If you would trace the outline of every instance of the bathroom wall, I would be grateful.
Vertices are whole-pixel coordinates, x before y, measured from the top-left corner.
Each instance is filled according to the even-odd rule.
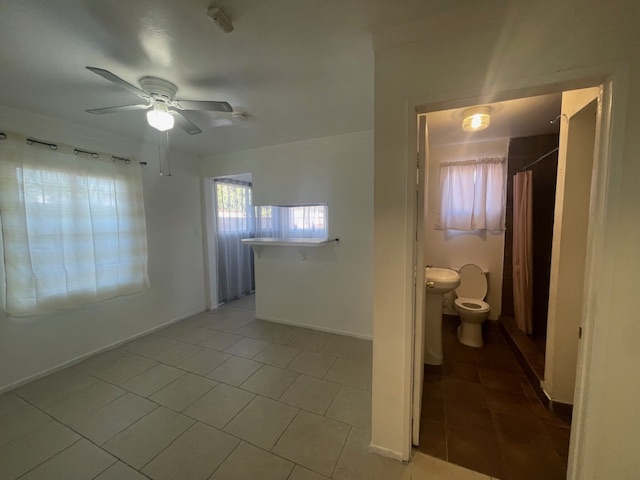
[[[202,174],[206,178],[251,172],[253,184],[253,200],[255,205],[281,205],[307,203],[328,203],[328,226],[330,238],[339,238],[340,242],[305,250],[306,258],[302,258],[297,247],[265,247],[260,258],[255,255],[256,317],[361,337],[370,338],[372,331],[372,228],[373,136],[371,130],[211,156],[203,159]]]
[[[497,320],[501,311],[501,305],[503,270],[504,232],[499,234],[483,231],[469,232],[446,230],[437,230],[433,228],[436,218],[439,193],[439,166],[441,162],[487,157],[507,157],[509,139],[496,140],[450,145],[430,145],[425,183],[427,190],[425,210],[426,214],[424,256],[425,264],[443,267],[459,267],[472,262],[488,272],[488,293],[486,299],[491,308],[489,319]],[[444,312],[456,315],[453,305],[454,291],[445,296],[446,306]]]
[[[32,378],[163,325],[205,310],[204,279],[201,228],[199,161],[195,156],[179,152],[169,152],[172,177],[159,177],[157,149],[152,143],[133,142],[79,125],[0,106],[0,128],[42,139],[68,144],[92,151],[96,150],[148,162],[147,166],[141,166],[147,230],[149,289],[141,293],[44,315],[13,319],[0,309],[0,392]],[[0,261],[0,277],[4,277],[3,265]]]
[[[551,257],[551,248],[553,237],[553,224],[558,156],[557,151],[531,167],[533,178],[533,230],[534,234],[533,251],[533,336],[542,336],[546,334],[546,328],[549,292],[549,281]],[[513,251],[513,178],[515,174],[534,161],[558,147],[558,134],[550,134],[528,137],[512,138],[509,143],[507,187],[507,199],[503,281],[502,288],[502,315],[513,317],[514,311],[512,255]]]
[[[563,92],[562,113],[566,116],[561,123],[554,231],[554,239],[552,251],[548,322],[545,362],[545,372],[543,386],[548,396],[554,401],[573,404],[579,341],[579,329],[582,325],[585,264],[589,223],[592,171],[596,128],[596,99],[600,93],[598,87]]]

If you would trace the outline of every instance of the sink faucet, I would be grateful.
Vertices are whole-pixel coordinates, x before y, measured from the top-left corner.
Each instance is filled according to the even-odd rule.
[[[433,268],[433,265],[426,265],[426,268]]]

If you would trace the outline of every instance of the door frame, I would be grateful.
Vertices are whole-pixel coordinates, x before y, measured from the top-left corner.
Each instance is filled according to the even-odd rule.
[[[455,92],[428,97],[410,98],[407,103],[407,199],[407,242],[411,241],[410,250],[424,248],[423,244],[414,244],[413,240],[418,226],[415,220],[416,170],[417,120],[419,114],[558,92],[602,85],[602,101],[599,106],[601,119],[592,176],[592,190],[583,300],[583,333],[579,348],[567,480],[577,480],[584,477],[591,469],[591,460],[584,453],[586,446],[598,442],[588,430],[591,419],[589,404],[604,399],[606,392],[588,391],[588,387],[595,378],[601,378],[605,373],[604,365],[600,361],[607,355],[603,329],[596,329],[597,313],[608,311],[613,302],[612,282],[613,266],[604,262],[604,251],[608,212],[615,211],[620,199],[615,185],[620,183],[624,145],[624,128],[628,90],[628,62],[618,63],[562,72],[493,86],[491,91],[476,90]],[[409,381],[403,418],[407,419],[405,446],[406,457],[410,456],[412,436],[411,416],[413,391],[413,382]],[[411,344],[416,341],[416,299],[412,299],[410,320]],[[407,363],[413,365],[415,358],[414,348],[406,348]],[[414,264],[406,269],[413,277],[415,253],[407,259]],[[413,368],[408,374],[413,377]]]
[[[218,306],[218,292],[217,288],[218,282],[217,255],[217,230],[215,202],[215,196],[214,177],[205,177],[202,184],[203,188],[202,202],[203,222],[205,234],[203,236],[203,245],[205,265],[205,283],[206,305],[207,310],[215,310]]]
[[[417,124],[417,148],[418,152],[416,156],[416,185],[415,196],[416,208],[414,217],[416,226],[414,238],[414,271],[413,300],[414,304],[413,313],[413,321],[414,327],[413,344],[412,407],[412,445],[419,445],[421,406],[424,376],[424,352],[425,310],[425,269],[418,267],[424,264],[424,249],[419,247],[424,244],[424,224],[426,181],[427,168],[426,161],[428,154],[428,138],[426,116],[422,115]]]

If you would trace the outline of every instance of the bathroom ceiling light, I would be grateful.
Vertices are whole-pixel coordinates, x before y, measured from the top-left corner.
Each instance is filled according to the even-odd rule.
[[[166,103],[162,101],[155,101],[151,110],[147,111],[147,120],[150,126],[160,131],[164,131],[172,129],[174,125],[174,117],[169,111]]]
[[[485,106],[480,106],[467,109],[463,112],[463,117],[462,130],[471,132],[486,129],[490,124],[490,119],[491,107]]]

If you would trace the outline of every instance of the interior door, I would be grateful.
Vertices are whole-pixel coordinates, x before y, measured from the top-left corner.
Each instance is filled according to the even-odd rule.
[[[424,333],[425,319],[424,244],[425,181],[426,163],[428,145],[427,136],[426,116],[422,115],[418,117],[418,145],[416,183],[416,209],[414,245],[414,331],[414,360],[413,373],[412,444],[419,445],[420,423],[424,374]]]

